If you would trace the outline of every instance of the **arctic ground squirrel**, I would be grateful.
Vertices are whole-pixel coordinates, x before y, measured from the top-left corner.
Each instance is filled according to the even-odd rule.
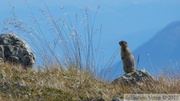
[[[120,41],[119,44],[121,47],[121,57],[123,65],[123,70],[124,68],[125,73],[129,73],[137,71],[136,70],[136,65],[134,57],[130,50],[129,51],[128,45],[126,41]]]

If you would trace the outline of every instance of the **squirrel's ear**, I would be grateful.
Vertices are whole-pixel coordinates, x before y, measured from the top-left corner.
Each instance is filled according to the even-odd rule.
[[[128,42],[124,41],[125,44],[128,44],[126,43]]]

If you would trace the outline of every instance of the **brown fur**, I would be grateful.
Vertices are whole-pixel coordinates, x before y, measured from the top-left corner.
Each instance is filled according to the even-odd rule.
[[[130,51],[129,49],[126,41],[120,41],[119,44],[121,47],[121,57],[123,65],[123,70],[124,68],[125,73],[128,73],[136,71],[136,65],[135,60],[133,55]]]

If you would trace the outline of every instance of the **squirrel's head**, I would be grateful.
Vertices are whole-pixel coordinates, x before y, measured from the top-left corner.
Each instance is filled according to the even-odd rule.
[[[127,42],[125,41],[120,41],[119,44],[121,47],[127,47]]]

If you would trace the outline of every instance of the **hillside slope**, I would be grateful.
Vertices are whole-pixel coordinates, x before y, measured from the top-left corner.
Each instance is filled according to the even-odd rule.
[[[165,75],[156,78],[157,81],[155,85],[152,81],[152,84],[146,83],[140,86],[132,86],[125,84],[113,84],[109,82],[106,82],[96,77],[88,71],[84,72],[81,71],[76,68],[68,68],[65,70],[59,68],[59,66],[50,66],[43,69],[43,70],[39,68],[38,70],[28,69],[24,69],[20,66],[14,65],[7,63],[3,63],[5,64],[0,64],[0,101],[113,101],[112,99],[117,97],[122,99],[125,94],[138,94],[136,93],[143,94],[153,93],[160,94],[180,94],[179,87],[180,85],[179,74],[173,76],[173,74],[170,79]]]

